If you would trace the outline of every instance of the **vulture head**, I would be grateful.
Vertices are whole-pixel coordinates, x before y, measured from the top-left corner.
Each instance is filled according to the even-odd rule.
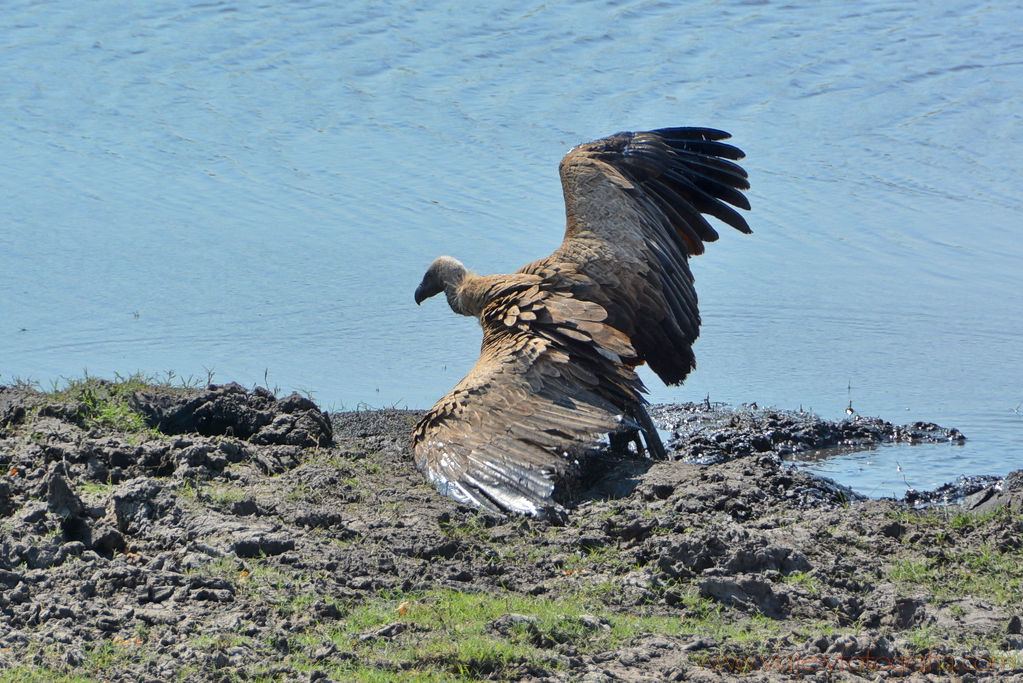
[[[450,300],[457,288],[461,283],[467,272],[463,264],[459,261],[449,256],[440,256],[432,262],[415,292],[415,300],[417,305],[429,298],[443,292],[447,293]]]

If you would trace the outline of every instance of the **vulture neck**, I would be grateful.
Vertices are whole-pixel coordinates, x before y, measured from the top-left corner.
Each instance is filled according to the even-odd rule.
[[[431,265],[422,283],[416,292],[417,302],[443,292],[451,309],[457,314],[478,317],[476,307],[472,305],[471,297],[466,297],[466,290],[471,288],[472,284],[478,277],[468,271],[460,261],[448,256],[439,256]]]
[[[543,281],[538,275],[520,273],[501,275],[478,276],[467,271],[456,285],[445,285],[445,292],[450,306],[454,312],[482,320],[482,315],[487,306],[500,297],[514,296],[516,292],[520,292]]]
[[[481,295],[485,293],[479,285],[485,278],[466,272],[455,282],[445,283],[445,294],[450,307],[457,314],[479,318],[487,303],[486,297]]]

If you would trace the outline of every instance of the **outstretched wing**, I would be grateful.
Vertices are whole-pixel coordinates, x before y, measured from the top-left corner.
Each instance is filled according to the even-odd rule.
[[[630,364],[646,362],[666,384],[680,384],[696,364],[691,348],[699,333],[700,317],[687,257],[704,252],[704,243],[717,240],[718,234],[702,214],[710,215],[745,233],[752,232],[743,217],[728,204],[745,209],[751,208],[741,191],[749,188],[746,172],[734,162],[745,155],[737,148],[719,141],[731,137],[723,131],[704,128],[669,128],[646,132],[624,132],[576,147],[565,156],[560,166],[566,205],[567,227],[564,242],[552,256],[524,267],[521,273],[538,273],[556,263],[570,263],[596,283],[585,295],[608,311],[607,323],[626,334],[637,352]]]
[[[554,506],[551,497],[556,481],[576,460],[599,447],[603,435],[638,428],[638,424],[615,405],[641,405],[642,382],[619,358],[635,355],[625,336],[605,323],[606,312],[596,303],[576,299],[566,284],[565,274],[555,269],[531,282],[518,278],[497,294],[481,315],[484,336],[481,356],[471,372],[424,417],[414,430],[413,441],[416,464],[445,496],[495,512],[541,515]]]

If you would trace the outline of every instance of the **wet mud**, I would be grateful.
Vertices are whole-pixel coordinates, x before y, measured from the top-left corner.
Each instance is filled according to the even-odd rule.
[[[94,668],[99,645],[120,653],[102,673],[110,681],[359,680],[371,672],[400,679],[428,670],[457,680],[614,681],[936,680],[1023,680],[1023,515],[1023,471],[897,500],[867,500],[835,483],[789,466],[785,454],[830,446],[963,438],[956,430],[920,423],[903,427],[866,419],[829,423],[809,414],[697,404],[658,407],[654,412],[678,460],[665,462],[613,457],[564,487],[562,523],[488,516],[440,497],[413,468],[408,438],[419,412],[391,410],[326,414],[307,398],[225,385],[201,389],[139,388],[124,401],[142,427],[113,426],[95,413],[94,398],[107,390],[101,381],[85,400],[12,386],[0,390],[0,670],[66,676]],[[596,589],[603,590],[591,613],[565,615],[563,629],[517,608],[485,619],[490,642],[526,647],[529,653],[500,661],[462,654],[420,660],[403,655],[439,627],[416,618],[416,607],[449,594],[560,605]],[[356,613],[380,602],[392,613],[372,626],[357,626]]]

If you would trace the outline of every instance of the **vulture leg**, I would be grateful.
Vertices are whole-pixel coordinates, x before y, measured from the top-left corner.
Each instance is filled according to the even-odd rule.
[[[609,435],[611,450],[623,453],[629,453],[629,444],[635,444],[637,455],[648,456],[655,460],[667,460],[668,457],[655,426],[643,406],[638,406],[628,413],[639,423],[641,430],[631,430]],[[641,433],[643,438],[639,438]]]
[[[668,456],[661,441],[655,425],[654,425],[647,412],[642,406],[638,406],[638,408],[633,416],[641,425],[649,456],[655,460],[667,460]]]
[[[631,453],[629,446],[635,443],[637,455],[644,455],[644,449],[638,430],[629,430],[609,435],[610,446],[610,450],[623,455]]]

